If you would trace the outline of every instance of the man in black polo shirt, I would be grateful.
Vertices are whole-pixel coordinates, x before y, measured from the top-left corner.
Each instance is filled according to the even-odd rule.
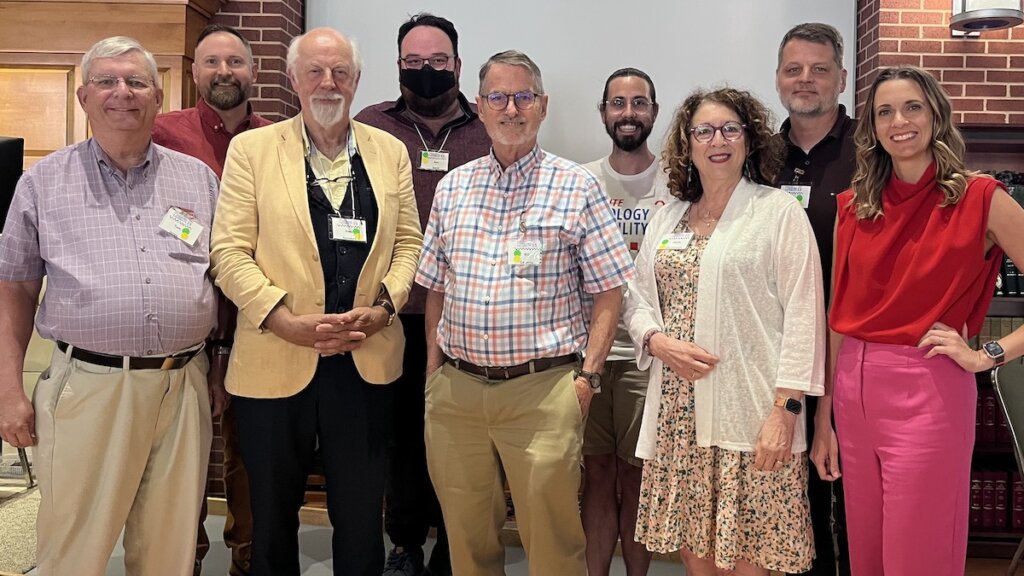
[[[776,184],[799,199],[806,211],[815,234],[821,258],[826,291],[826,307],[830,296],[834,225],[836,216],[836,195],[848,188],[855,168],[854,132],[857,124],[837,101],[846,86],[847,72],[843,67],[843,39],[834,27],[819,23],[803,23],[789,30],[780,43],[776,76],[777,89],[782,103],[790,114],[780,128],[787,147],[786,163]],[[827,575],[850,575],[841,483],[833,473],[822,479],[812,465],[808,489],[817,556],[809,575]],[[818,398],[806,397],[808,414],[815,414],[808,422],[808,438],[814,438],[817,420],[831,421],[830,403],[818,412]],[[831,424],[821,429],[831,431]]]
[[[453,24],[444,18],[421,12],[401,25],[398,32],[400,98],[367,107],[355,116],[356,120],[388,132],[406,144],[413,167],[413,185],[422,228],[426,225],[437,184],[448,171],[489,153],[491,142],[473,104],[459,91],[461,63],[458,53],[458,34]],[[437,541],[425,573],[434,576],[451,575],[446,536],[439,506],[427,470],[424,439],[424,398],[426,355],[424,331],[424,307],[426,290],[416,284],[401,315],[406,341],[403,375],[395,384],[393,431],[385,492],[385,530],[395,547],[389,555],[383,576],[419,576],[424,570],[424,553],[422,549],[431,526],[437,526]]]

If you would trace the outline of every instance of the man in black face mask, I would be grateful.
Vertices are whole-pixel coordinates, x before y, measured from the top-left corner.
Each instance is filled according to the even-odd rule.
[[[473,104],[460,92],[459,79],[461,64],[458,54],[458,34],[453,24],[444,18],[421,12],[402,24],[398,32],[400,99],[366,107],[354,119],[385,130],[406,144],[413,166],[413,184],[422,228],[426,225],[437,184],[449,170],[489,153],[491,142]],[[390,553],[383,574],[387,576],[451,575],[447,541],[440,509],[427,472],[424,439],[424,394],[426,358],[426,343],[424,337],[424,307],[426,291],[416,284],[400,316],[406,338],[403,376],[395,383],[395,414],[386,490],[385,529],[395,547]],[[425,570],[423,546],[431,526],[437,526],[437,543]]]

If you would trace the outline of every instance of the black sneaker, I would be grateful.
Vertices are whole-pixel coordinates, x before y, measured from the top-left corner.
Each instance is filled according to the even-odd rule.
[[[383,571],[382,576],[421,576],[424,571],[424,554],[421,548],[408,549],[396,547],[390,551]]]

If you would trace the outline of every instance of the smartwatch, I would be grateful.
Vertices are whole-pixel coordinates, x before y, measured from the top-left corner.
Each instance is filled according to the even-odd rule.
[[[996,341],[990,341],[982,344],[982,349],[986,355],[994,361],[994,367],[1002,366],[1005,362],[1005,352],[1001,345]]]
[[[774,401],[774,406],[783,408],[787,411],[795,415],[801,415],[803,404],[798,400],[783,396],[777,396]]]
[[[601,386],[601,374],[580,369],[575,371],[574,377],[577,378],[582,377],[587,380],[592,390],[599,390]]]

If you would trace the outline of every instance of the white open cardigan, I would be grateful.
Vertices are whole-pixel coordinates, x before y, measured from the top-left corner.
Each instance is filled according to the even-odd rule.
[[[776,388],[796,389],[810,395],[823,395],[826,327],[820,259],[811,227],[799,202],[781,190],[740,180],[701,256],[693,342],[721,359],[714,369],[694,384],[697,445],[753,452],[762,425],[772,409]],[[653,459],[661,397],[662,362],[642,350],[642,337],[651,329],[664,329],[654,269],[658,243],[674,229],[690,204],[676,199],[654,213],[636,261],[637,278],[630,283],[624,317],[635,345],[639,368],[652,368],[636,455],[640,458]],[[794,432],[793,453],[807,451],[805,421],[801,416]]]

